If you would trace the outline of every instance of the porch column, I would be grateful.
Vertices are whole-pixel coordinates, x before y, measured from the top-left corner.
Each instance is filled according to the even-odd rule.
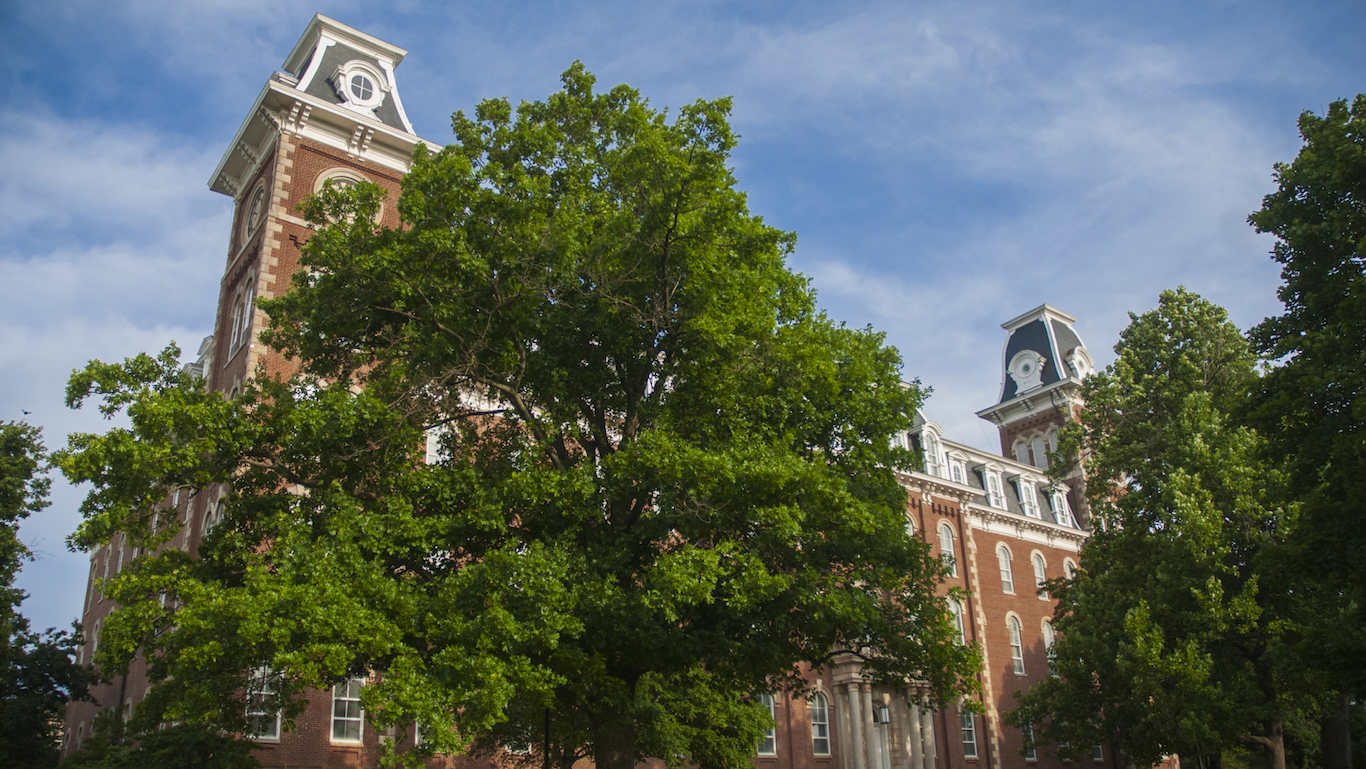
[[[922,711],[921,720],[924,757],[925,761],[925,769],[934,769],[937,756],[936,743],[936,737],[933,718],[933,712],[927,709]]]
[[[849,682],[848,687],[848,694],[850,731],[853,738],[851,748],[853,756],[852,769],[869,769],[865,753],[864,739],[865,731],[860,699],[860,688],[858,682]]]

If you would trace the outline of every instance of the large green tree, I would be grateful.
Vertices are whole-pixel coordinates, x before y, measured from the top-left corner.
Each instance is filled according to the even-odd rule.
[[[755,697],[778,688],[800,688],[799,666],[843,651],[864,656],[871,677],[927,680],[934,699],[947,700],[972,687],[976,653],[955,643],[939,588],[943,568],[925,545],[905,533],[905,494],[892,473],[915,462],[890,439],[908,426],[922,392],[901,382],[899,356],[872,330],[848,329],[817,312],[809,283],[783,264],[795,238],[750,213],[727,164],[734,142],[727,99],[685,105],[672,119],[625,86],[595,93],[593,77],[577,65],[563,75],[564,89],[541,103],[485,101],[472,118],[455,114],[455,143],[432,155],[420,150],[402,187],[400,230],[373,226],[379,189],[326,190],[304,208],[316,226],[291,292],[263,305],[272,318],[266,340],[300,362],[300,374],[286,382],[257,380],[231,403],[205,391],[175,367],[175,352],[86,368],[69,385],[72,405],[95,396],[109,412],[126,409],[132,427],[77,437],[60,461],[69,478],[94,484],[75,543],[87,548],[119,532],[152,549],[182,525],[162,506],[167,490],[232,481],[222,518],[194,560],[175,550],[138,560],[109,586],[121,606],[106,624],[103,663],[115,669],[141,652],[159,683],[139,718],[195,720],[244,730],[243,697],[254,671],[270,670],[267,704],[297,714],[304,691],[366,674],[365,715],[378,727],[419,725],[424,742],[413,754],[548,741],[560,767],[589,755],[604,769],[627,769],[646,756],[713,767],[746,766],[770,718]]]
[[[1303,523],[1295,541],[1302,548],[1297,569],[1318,579],[1332,603],[1324,607],[1310,637],[1314,663],[1329,675],[1338,694],[1337,717],[1325,725],[1325,761],[1328,766],[1351,765],[1345,706],[1366,687],[1366,539],[1366,274],[1366,94],[1351,102],[1335,101],[1322,117],[1306,111],[1298,122],[1304,145],[1294,163],[1276,165],[1277,189],[1249,219],[1257,230],[1277,237],[1272,257],[1282,265],[1284,313],[1263,322],[1250,333],[1260,353],[1277,362],[1262,381],[1252,420],[1291,464],[1294,492],[1304,500]]]
[[[0,722],[3,726],[3,737],[0,741],[0,767],[55,767],[59,759],[60,737],[53,725],[62,723],[66,704],[73,698],[83,698],[94,677],[89,667],[76,665],[75,653],[80,641],[79,631],[32,631],[28,620],[18,611],[25,594],[13,584],[24,561],[33,556],[17,534],[21,521],[46,507],[49,482],[40,431],[22,422],[0,423]]]
[[[1057,676],[1037,684],[1009,717],[1015,724],[1032,723],[1043,741],[1069,743],[1076,754],[1101,741],[1114,745],[1130,765],[1151,765],[1167,753],[1182,753],[1184,763],[1198,765],[1241,742],[1262,747],[1269,769],[1285,768],[1285,723],[1305,710],[1309,686],[1294,649],[1307,607],[1288,566],[1286,541],[1295,524],[1296,506],[1287,505],[1283,474],[1268,460],[1263,439],[1236,420],[1257,380],[1255,353],[1222,309],[1182,289],[1162,293],[1157,309],[1132,318],[1116,347],[1117,361],[1085,382],[1086,413],[1071,433],[1072,447],[1082,450],[1095,529],[1082,551],[1079,575],[1049,587],[1059,598],[1055,621]]]

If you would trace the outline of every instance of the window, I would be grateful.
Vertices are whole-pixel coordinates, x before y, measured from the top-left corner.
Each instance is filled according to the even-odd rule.
[[[954,547],[954,539],[952,529],[948,523],[944,522],[938,527],[941,551],[941,556],[948,568],[950,577],[957,577],[956,558]]]
[[[938,477],[943,477],[943,472],[940,462],[939,443],[935,435],[927,431],[922,434],[923,438],[925,473]]]
[[[770,728],[766,732],[757,752],[761,756],[776,756],[776,728]],[[776,719],[774,697],[770,694],[760,694],[760,700],[761,704],[766,707],[770,716]]]
[[[913,519],[908,517],[905,528],[906,532],[908,536],[914,538],[916,534],[916,529],[915,524]]]
[[[1034,484],[1022,479],[1017,482],[1016,486],[1019,497],[1022,510],[1027,517],[1038,519],[1042,519],[1041,511],[1037,501],[1037,496]]]
[[[997,548],[998,564],[1004,593],[1009,594],[1014,594],[1013,577],[1010,552],[1003,544]]]
[[[1023,464],[1031,464],[1028,444],[1022,440],[1016,442],[1013,448],[1013,452],[1017,461]]]
[[[1056,522],[1060,525],[1077,528],[1076,523],[1066,499],[1065,493],[1059,489],[1054,489],[1049,496],[1050,505]]]
[[[961,714],[961,727],[964,756],[966,758],[978,758],[976,734],[975,736],[975,715],[970,711],[964,710]]]
[[[228,353],[229,359],[242,347],[248,343],[252,321],[255,280],[254,274],[249,274],[244,282],[242,287],[234,300],[230,325],[230,335]]]
[[[1034,553],[1032,557],[1032,562],[1037,593],[1040,599],[1044,600],[1048,600],[1048,594],[1044,587],[1047,579],[1046,572],[1046,566],[1044,558],[1041,553]]]
[[[242,239],[244,243],[256,230],[265,217],[266,192],[264,184],[258,184],[250,199],[243,225]]]
[[[964,614],[964,606],[959,600],[950,600],[949,606],[958,640],[959,645],[966,645]]]
[[[362,724],[363,712],[361,702],[361,691],[364,679],[355,678],[333,686],[332,742],[359,742],[362,738]]]
[[[813,754],[819,756],[830,756],[829,719],[829,712],[826,698],[822,693],[818,692],[813,695],[810,705],[810,712],[813,747]]]
[[[1023,675],[1025,671],[1024,663],[1021,625],[1018,618],[1012,615],[1008,619],[1008,627],[1013,668],[1013,672],[1018,675]]]
[[[1049,465],[1046,450],[1045,441],[1042,436],[1035,436],[1032,441],[1033,463],[1036,467],[1043,469],[1047,469]]]
[[[989,506],[1000,509],[1005,509],[1004,499],[1001,488],[1001,480],[998,473],[988,469],[984,474],[987,482],[987,493]]]
[[[1048,660],[1048,666],[1050,675],[1055,677],[1058,675],[1056,661],[1054,654],[1055,634],[1050,621],[1045,620],[1042,626],[1045,650]]]
[[[1096,762],[1103,762],[1104,760],[1103,746],[1099,744],[1093,745],[1093,760]]]
[[[277,676],[268,668],[258,668],[253,674],[248,684],[246,700],[247,735],[254,739],[278,740],[280,736],[281,715],[279,710],[272,707],[271,699],[277,692]]]
[[[951,462],[951,475],[954,482],[962,484],[966,484],[964,466],[959,462]]]
[[[1026,724],[1022,726],[1022,735],[1024,743],[1024,755],[1026,760],[1031,762],[1037,760],[1037,756],[1035,748],[1032,730],[1032,725]]]
[[[352,60],[338,66],[330,79],[332,86],[339,97],[344,100],[343,105],[353,109],[370,111],[378,107],[383,100],[387,87],[387,82],[382,73],[375,67],[363,61]]]
[[[1065,575],[1068,580],[1074,579],[1076,575],[1076,566],[1071,559],[1066,559],[1064,562],[1064,571]]]

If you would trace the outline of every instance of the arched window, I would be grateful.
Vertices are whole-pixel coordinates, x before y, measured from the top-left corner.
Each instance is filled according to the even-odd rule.
[[[1044,558],[1041,553],[1034,553],[1032,557],[1032,562],[1037,593],[1040,598],[1046,600],[1048,599],[1048,594],[1044,587],[1047,579],[1046,572],[1046,566]]]
[[[1045,650],[1048,660],[1049,674],[1056,677],[1058,675],[1057,671],[1056,660],[1054,656],[1054,645],[1056,640],[1054,631],[1050,621],[1045,620],[1042,625],[1043,635]]]
[[[965,629],[964,608],[963,604],[957,600],[950,600],[949,605],[950,611],[952,615],[959,645],[966,645]]]
[[[1034,465],[1042,469],[1047,469],[1049,465],[1046,450],[1045,441],[1042,436],[1037,436],[1033,438],[1032,445]]]
[[[916,535],[916,529],[914,519],[908,516],[905,529],[908,536],[914,538]]]
[[[829,715],[827,701],[823,693],[817,692],[812,697],[809,708],[810,712],[813,747],[813,754],[819,756],[830,756]]]
[[[950,577],[957,577],[956,560],[956,555],[954,545],[954,538],[951,526],[946,521],[938,527],[941,552],[941,556],[948,567]]]
[[[1065,577],[1069,580],[1074,579],[1076,575],[1076,564],[1070,559],[1066,559],[1064,562],[1064,571]]]
[[[924,452],[924,463],[926,473],[937,477],[943,477],[943,472],[940,463],[939,443],[936,436],[928,430],[922,432]]]
[[[997,552],[1000,575],[1002,583],[1003,592],[1007,594],[1014,594],[1013,576],[1010,551],[1003,545],[997,547]]]
[[[757,752],[761,756],[776,756],[776,728],[770,728],[766,732]],[[767,708],[770,716],[776,719],[775,712],[775,703],[772,695],[767,693],[759,695],[761,704]]]
[[[1018,440],[1013,447],[1013,452],[1017,461],[1023,464],[1030,464],[1029,447],[1027,443],[1023,440]]]
[[[1008,619],[1008,627],[1013,668],[1013,672],[1019,676],[1025,673],[1023,652],[1022,631],[1019,619],[1012,614]]]
[[[987,485],[988,506],[1000,509],[1006,509],[1005,500],[1002,491],[1001,480],[999,474],[995,471],[986,469],[985,474]]]

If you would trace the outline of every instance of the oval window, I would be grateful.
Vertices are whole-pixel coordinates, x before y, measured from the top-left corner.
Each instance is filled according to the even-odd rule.
[[[362,74],[354,74],[350,80],[350,91],[357,101],[364,102],[370,100],[374,93],[374,86],[368,77]]]

